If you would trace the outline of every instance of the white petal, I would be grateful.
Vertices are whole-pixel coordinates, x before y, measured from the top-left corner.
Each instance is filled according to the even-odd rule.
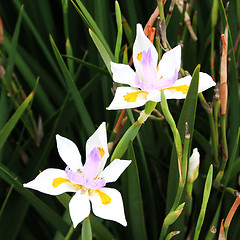
[[[178,79],[171,87],[165,89],[164,92],[165,95],[167,99],[182,99],[186,98],[187,93],[183,93],[181,90],[181,89],[185,89],[186,86],[189,87],[192,79],[192,76],[188,75],[188,76]],[[201,72],[199,74],[199,82],[198,93],[199,93],[206,90],[211,87],[215,86],[216,84],[213,80],[211,76],[205,73]]]
[[[193,151],[193,152],[189,159],[189,163],[188,178],[192,178],[191,177],[193,173],[196,169],[197,168],[199,167],[200,161],[200,155],[198,151],[198,148],[194,148]]]
[[[150,47],[151,49],[151,53],[153,60],[154,65],[157,66],[158,56],[157,50],[155,48],[151,41],[145,35],[141,24],[137,24],[136,37],[133,47],[133,62],[137,72],[139,72],[141,68],[140,63],[140,62],[137,58],[138,54],[142,52],[143,50],[147,51]]]
[[[86,144],[86,158],[95,147],[100,148],[102,148],[104,151],[104,155],[102,156],[100,169],[99,170],[100,173],[103,168],[104,168],[106,161],[109,156],[107,142],[106,123],[104,121],[93,134],[87,141]]]
[[[107,204],[102,204],[101,197],[97,194],[92,194],[94,195],[89,197],[92,203],[92,210],[95,215],[99,217],[104,219],[116,221],[124,226],[128,226],[125,218],[124,209],[122,198],[120,192],[119,193],[116,189],[106,188],[102,188],[98,190],[101,191],[106,194],[111,198],[111,202]]]
[[[119,64],[112,62],[111,63],[111,70],[113,74],[113,80],[116,82],[124,84],[127,84],[131,86],[135,86],[135,73],[132,68],[128,65],[124,64]]]
[[[199,93],[204,91],[211,87],[215,86],[216,84],[213,80],[211,76],[206,73],[200,72],[199,75],[199,87],[198,91]]]
[[[56,136],[57,146],[58,151],[60,156],[62,159],[66,164],[68,166],[73,170],[82,169],[82,167],[81,156],[77,147],[75,144],[75,143],[68,139],[57,134]]]
[[[69,210],[70,214],[73,224],[74,228],[87,217],[89,216],[90,212],[90,204],[89,199],[88,192],[85,192],[85,194],[82,194],[81,191],[78,191],[72,198],[69,203]]]
[[[65,171],[58,169],[49,168],[40,173],[35,179],[25,184],[23,184],[24,187],[33,189],[49,195],[57,195],[61,194],[65,192],[76,192],[76,188],[74,188],[74,185],[70,182],[69,181],[65,172]],[[53,182],[54,184],[54,179],[58,179],[59,178],[65,179],[68,181],[62,181],[62,183],[55,187],[54,188]]]
[[[144,105],[147,101],[147,97],[148,93],[146,91],[145,94],[137,94],[137,97],[135,101],[131,101],[129,102],[124,100],[124,96],[130,93],[139,92],[144,92],[140,90],[135,88],[127,87],[118,87],[117,89],[113,100],[109,107],[108,106],[107,110],[111,110],[126,109],[139,107]]]
[[[161,101],[161,92],[158,90],[153,90],[155,91],[151,91],[148,95],[147,97],[148,101],[159,102]]]
[[[123,172],[129,165],[131,162],[131,160],[124,160],[116,159],[108,165],[102,172],[99,177],[101,178],[101,177],[105,179],[106,183],[111,182],[115,182]]]
[[[159,80],[162,76],[163,77],[166,79],[173,79],[171,78],[178,75],[175,73],[178,73],[180,69],[181,59],[181,46],[179,45],[177,46],[171,50],[165,53],[159,63],[158,68],[158,78]]]

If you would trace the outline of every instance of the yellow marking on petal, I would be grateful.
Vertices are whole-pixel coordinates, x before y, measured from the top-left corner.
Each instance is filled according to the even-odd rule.
[[[170,90],[179,91],[183,93],[183,94],[187,94],[188,92],[189,87],[185,84],[184,85],[176,86],[165,88],[162,90],[169,90],[172,91]]]
[[[100,196],[102,203],[102,204],[106,205],[111,203],[111,198],[105,193],[99,190],[94,191]]]
[[[73,184],[69,179],[58,177],[60,178],[57,178],[53,179],[53,180],[52,184],[54,188],[56,188],[63,183],[72,183],[73,186],[76,191],[80,190],[82,187],[82,186],[78,184]]]
[[[142,52],[140,52],[137,56],[137,58],[140,62],[142,58]]]
[[[103,157],[105,153],[104,149],[100,147],[96,147],[99,149],[101,158],[103,158]]]
[[[135,102],[138,97],[139,93],[140,94],[146,99],[146,98],[148,94],[148,92],[144,91],[137,91],[135,92],[127,93],[127,94],[123,96],[125,101],[130,102]]]
[[[52,184],[54,188],[57,188],[60,184],[68,182],[70,182],[70,180],[69,179],[58,177],[60,178],[57,178],[53,179],[53,180]]]

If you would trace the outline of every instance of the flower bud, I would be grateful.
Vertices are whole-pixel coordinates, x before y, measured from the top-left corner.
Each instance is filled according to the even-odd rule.
[[[188,178],[189,183],[190,182],[194,182],[198,176],[200,160],[200,155],[197,148],[196,148],[192,150],[194,151],[193,152],[189,160]]]

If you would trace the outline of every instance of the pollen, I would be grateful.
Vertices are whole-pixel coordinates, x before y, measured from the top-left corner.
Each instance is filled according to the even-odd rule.
[[[138,52],[137,58],[140,62],[142,58],[142,52],[140,52],[139,54]]]
[[[69,179],[58,177],[60,178],[57,178],[53,179],[53,180],[52,184],[54,188],[57,188],[60,184],[68,182],[70,182],[70,180]]]
[[[106,205],[111,203],[111,198],[105,193],[99,190],[94,191],[100,196],[102,203],[102,204]]]
[[[176,86],[165,88],[162,90],[170,90],[171,92],[171,90],[175,91],[179,91],[183,93],[183,94],[187,94],[189,89],[189,88],[185,83],[184,85]]]
[[[103,157],[105,153],[104,149],[100,147],[96,147],[99,149],[101,158],[103,158]]]
[[[143,91],[138,91],[134,92],[128,93],[127,94],[123,96],[125,101],[130,102],[135,102],[139,95],[140,94],[144,97],[146,98],[148,93],[149,92]]]

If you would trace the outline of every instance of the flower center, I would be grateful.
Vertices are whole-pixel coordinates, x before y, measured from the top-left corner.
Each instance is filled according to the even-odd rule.
[[[100,148],[94,148],[90,153],[87,159],[82,171],[79,169],[76,171],[71,170],[68,166],[66,167],[65,171],[70,182],[83,186],[88,189],[92,189],[96,190],[105,186],[106,182],[103,178],[99,178],[98,175],[101,162],[101,158],[104,154],[104,149],[99,147]]]

